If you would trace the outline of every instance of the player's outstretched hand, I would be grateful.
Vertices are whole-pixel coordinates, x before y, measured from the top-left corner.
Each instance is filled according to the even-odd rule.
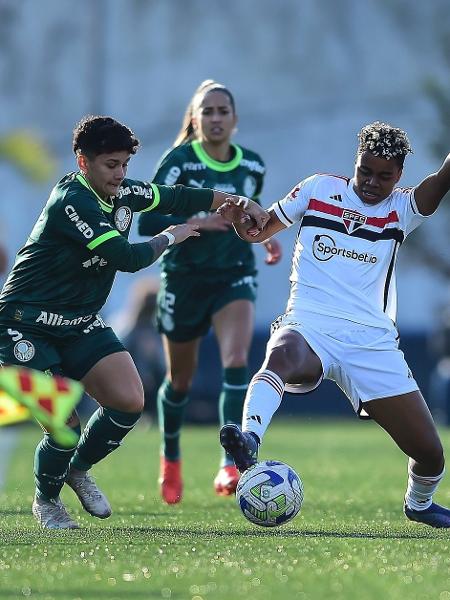
[[[226,202],[217,209],[217,212],[229,221],[235,224],[242,224],[247,222],[255,227],[258,231],[262,231],[270,217],[267,211],[254,201],[243,197],[239,197],[235,198],[227,198]]]
[[[230,221],[226,219],[216,212],[213,212],[198,216],[194,216],[188,219],[187,223],[198,225],[200,230],[209,231],[226,231],[230,229],[231,225]]]
[[[170,226],[164,230],[172,234],[175,238],[174,244],[178,244],[182,242],[191,237],[199,237],[200,235],[198,230],[199,226],[196,224],[186,223],[175,225]]]

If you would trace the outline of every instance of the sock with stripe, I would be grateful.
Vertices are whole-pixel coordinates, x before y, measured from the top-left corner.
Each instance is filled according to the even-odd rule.
[[[280,405],[284,390],[284,383],[277,374],[267,369],[264,369],[255,374],[250,383],[245,401],[243,414],[242,425],[243,431],[254,433],[261,440],[274,414]]]
[[[245,397],[248,387],[248,369],[246,365],[241,367],[235,367],[225,368],[223,372],[223,377],[222,390],[219,399],[219,413],[220,425],[232,423],[241,424],[243,408]],[[221,458],[221,466],[230,465],[234,465],[234,461],[232,457],[223,450]]]
[[[405,502],[409,509],[420,511],[429,508],[432,502],[432,497],[444,475],[446,469],[443,469],[442,473],[436,476],[421,476],[416,474],[412,471],[411,460],[410,458],[408,466],[408,481],[407,490],[405,496]]]
[[[173,389],[171,382],[166,379],[159,388],[157,399],[158,414],[159,426],[162,438],[161,453],[166,459],[173,461],[179,460],[180,456],[180,435],[182,426],[184,419],[185,408],[188,401],[188,395],[183,392],[178,392]]]
[[[34,471],[36,490],[37,495],[46,500],[57,498],[64,484],[69,467],[70,462],[78,446],[69,449],[58,444],[48,433],[44,437],[40,442],[36,448],[34,462]],[[81,433],[81,428],[79,423],[77,426],[70,428],[76,433],[79,439]]]
[[[86,471],[120,446],[123,439],[134,427],[140,418],[141,413],[133,413],[116,410],[104,407],[100,407],[90,418],[83,432],[74,455],[71,462],[71,466],[82,471]]]

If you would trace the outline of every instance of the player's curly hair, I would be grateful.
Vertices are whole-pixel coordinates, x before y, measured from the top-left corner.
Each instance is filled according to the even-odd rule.
[[[186,109],[181,128],[177,135],[173,145],[175,147],[191,141],[195,139],[195,133],[192,124],[192,119],[194,111],[201,103],[206,94],[213,91],[219,91],[223,93],[229,98],[233,113],[235,112],[235,103],[233,95],[228,88],[212,79],[207,79],[202,82],[195,91]]]
[[[403,168],[405,158],[408,153],[413,153],[406,132],[400,129],[379,121],[377,121],[363,127],[358,134],[359,143],[357,151],[357,156],[367,151],[374,155],[388,160],[393,159]]]
[[[101,154],[125,151],[134,155],[139,147],[139,141],[131,130],[126,126],[108,116],[95,116],[89,115],[82,118],[73,131],[73,150],[76,155],[80,153],[92,158]]]

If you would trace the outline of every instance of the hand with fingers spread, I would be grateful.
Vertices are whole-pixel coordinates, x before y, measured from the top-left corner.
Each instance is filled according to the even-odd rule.
[[[198,230],[199,226],[197,224],[185,223],[174,225],[170,226],[163,231],[162,234],[166,232],[170,234],[175,238],[172,244],[178,244],[182,242],[191,237],[199,237],[200,233]]]
[[[217,210],[221,215],[232,222],[236,222],[243,223],[247,221],[246,216],[253,220],[256,228],[260,231],[264,230],[264,225],[269,221],[269,213],[261,207],[258,203],[243,196],[239,196],[236,198],[227,198],[224,205],[220,206]],[[227,204],[230,203],[235,205],[237,212],[232,207]],[[225,207],[222,212],[222,207]]]

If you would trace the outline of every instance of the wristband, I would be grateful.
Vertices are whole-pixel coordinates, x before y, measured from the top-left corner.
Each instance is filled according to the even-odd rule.
[[[167,231],[164,231],[159,234],[167,238],[168,242],[168,246],[174,245],[176,237],[171,233]]]

